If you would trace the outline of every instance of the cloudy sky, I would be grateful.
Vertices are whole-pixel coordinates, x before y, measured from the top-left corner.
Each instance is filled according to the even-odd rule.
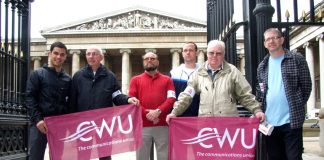
[[[178,15],[189,17],[200,20],[206,21],[207,17],[206,16],[206,0],[35,0],[32,4],[31,17],[31,34],[32,38],[37,38],[41,37],[40,30],[53,27],[64,24],[96,16],[134,6],[142,6]],[[282,19],[286,19],[284,17],[286,9],[290,10],[291,18],[293,20],[292,9],[293,0],[285,0],[281,1]],[[241,21],[242,12],[241,10],[242,4],[242,0],[234,0],[235,4],[235,12],[237,22]],[[298,7],[299,11],[299,15],[301,15],[302,10],[309,11],[309,1],[302,0],[298,0],[299,5]],[[272,0],[272,5],[275,6],[275,0]],[[316,5],[321,0],[315,0]]]

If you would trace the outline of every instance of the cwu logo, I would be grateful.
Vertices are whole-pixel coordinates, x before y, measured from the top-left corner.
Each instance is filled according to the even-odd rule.
[[[130,114],[127,116],[128,120],[129,128],[126,130],[123,125],[124,124],[125,125],[126,123],[123,123],[121,117],[119,116],[115,116],[112,118],[110,126],[109,127],[105,119],[102,119],[102,121],[100,127],[93,121],[86,121],[82,122],[77,126],[76,131],[75,133],[64,138],[60,139],[61,140],[65,142],[69,142],[74,141],[78,139],[84,142],[90,141],[92,140],[92,136],[90,136],[86,137],[87,134],[95,131],[99,137],[100,138],[102,138],[104,131],[107,131],[111,137],[113,133],[115,128],[116,120],[117,122],[118,128],[117,128],[120,132],[124,134],[128,134],[132,132],[133,130],[132,116]]]
[[[224,134],[220,134],[217,128],[204,128],[199,131],[197,136],[189,139],[180,140],[185,144],[199,144],[201,147],[206,148],[210,148],[214,147],[213,144],[207,144],[207,142],[211,142],[208,140],[215,139],[214,141],[218,144],[220,148],[223,148],[225,142],[228,142],[231,148],[233,148],[236,143],[241,143],[242,146],[247,149],[251,149],[255,147],[256,143],[256,138],[257,130],[253,128],[252,143],[247,145],[245,141],[247,138],[245,134],[245,129],[241,128],[236,129],[234,134],[230,134],[230,131],[226,128],[223,133]],[[239,140],[237,139],[240,138]]]

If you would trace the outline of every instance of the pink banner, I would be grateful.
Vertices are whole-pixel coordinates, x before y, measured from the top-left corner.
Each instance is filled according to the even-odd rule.
[[[224,117],[223,117],[179,117],[171,119],[169,131],[170,132],[169,147],[169,160],[204,160],[208,159],[221,160],[254,160],[255,156],[255,151],[257,140],[259,121],[259,119],[255,118]]]
[[[48,127],[48,132],[47,136],[50,150],[50,158],[53,160],[70,160],[74,159],[83,160],[88,160],[91,158],[103,157],[115,154],[136,150],[142,144],[142,124],[140,108],[133,105],[125,105],[123,106],[119,106],[93,110],[59,116],[49,117],[45,118],[45,122]]]

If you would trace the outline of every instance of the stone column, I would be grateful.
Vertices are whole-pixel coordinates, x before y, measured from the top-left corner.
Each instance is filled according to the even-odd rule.
[[[70,54],[72,54],[72,77],[76,71],[77,72],[80,68],[80,55],[81,51],[79,50],[70,50]]]
[[[317,39],[319,42],[319,57],[320,75],[322,75],[320,78],[320,88],[321,98],[320,96],[321,102],[321,107],[319,113],[319,125],[320,129],[319,142],[321,150],[321,155],[324,156],[324,38],[324,34],[322,34],[318,36]]]
[[[32,59],[34,62],[34,69],[32,70],[35,70],[41,67],[41,57],[32,57]]]
[[[50,65],[51,61],[50,56],[49,55],[50,51],[45,51],[45,55],[47,55],[48,61],[48,63],[46,64]]]
[[[245,55],[244,54],[240,54],[239,56],[240,60],[239,65],[240,63],[240,69],[239,69],[244,76],[245,74]]]
[[[130,72],[129,74],[130,66],[130,62],[129,55],[131,52],[131,50],[129,49],[120,49],[120,53],[122,54],[122,83],[121,88],[122,86],[122,91],[124,94],[128,94],[129,83],[130,79]]]
[[[308,42],[304,44],[305,51],[306,55],[306,60],[308,64],[309,69],[312,83],[312,90],[309,98],[307,102],[307,111],[308,115],[313,118],[315,118],[315,112],[314,115],[309,115],[309,114],[313,112],[310,112],[315,109],[315,104],[316,100],[315,95],[315,84],[314,69],[314,65],[313,46]]]
[[[106,50],[102,50],[103,56],[103,58],[101,62],[102,65],[105,66],[105,60]]]
[[[170,49],[170,51],[172,55],[172,69],[178,67],[180,64],[180,57],[181,49]]]
[[[320,73],[321,77],[320,75],[320,90],[321,96],[320,94],[321,104],[321,108],[323,108],[324,110],[324,34],[322,34],[318,36],[317,39],[319,42],[319,59]]]
[[[205,62],[205,57],[206,49],[199,49],[198,51],[198,55],[197,62],[200,66],[204,64],[203,63]]]

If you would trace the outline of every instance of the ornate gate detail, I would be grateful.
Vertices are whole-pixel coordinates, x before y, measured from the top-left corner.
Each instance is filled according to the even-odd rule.
[[[289,36],[291,32],[295,27],[306,26],[323,26],[322,18],[324,17],[323,10],[324,2],[322,1],[315,5],[313,0],[305,1],[305,2],[294,0],[290,2],[289,6],[293,6],[293,19],[289,19],[290,16],[289,11],[286,11],[285,20],[282,20],[281,9],[282,3],[287,3],[286,1],[274,0],[243,0],[241,5],[237,3],[242,1],[227,0],[207,0],[207,37],[208,41],[212,39],[219,39],[224,41],[226,45],[226,60],[235,65],[238,59],[238,50],[243,48],[237,48],[238,41],[237,34],[241,32],[244,43],[245,71],[246,77],[253,89],[253,93],[255,93],[254,87],[256,83],[256,73],[257,67],[267,53],[267,52],[263,44],[264,40],[263,35],[264,31],[268,28],[273,27],[281,29],[285,36],[285,47],[289,49]],[[256,159],[261,160],[266,160],[265,151],[260,144],[263,143],[260,136]],[[242,15],[243,19],[241,22],[235,22],[234,13],[235,3],[239,7],[241,7],[242,13],[235,13]],[[309,12],[300,14],[298,14],[298,8],[301,4],[309,6]],[[239,27],[243,29],[242,31],[238,32]],[[276,21],[273,21],[273,16],[275,16]],[[275,4],[271,4],[272,1]],[[276,10],[276,16],[274,14]]]
[[[24,101],[26,82],[29,69],[28,67],[29,61],[30,25],[30,0],[0,0],[0,8],[1,13],[0,17],[1,23],[0,33],[1,37],[0,64],[0,159],[27,159],[28,155],[27,151],[28,149],[28,119]]]

